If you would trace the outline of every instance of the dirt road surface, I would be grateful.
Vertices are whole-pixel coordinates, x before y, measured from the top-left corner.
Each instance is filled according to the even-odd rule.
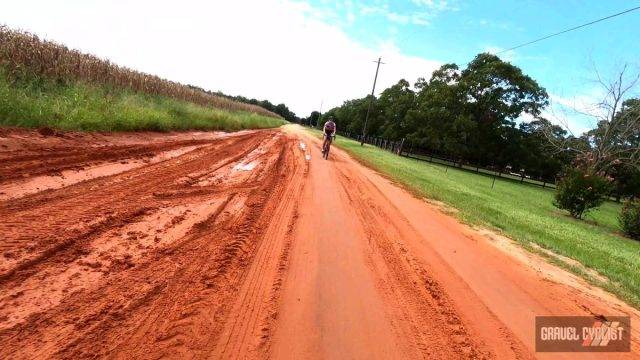
[[[505,237],[462,225],[436,205],[417,198],[333,147],[329,161],[321,158],[318,141],[294,125],[278,130],[212,133],[109,135],[2,130],[0,139],[0,358],[103,358],[348,359],[639,358],[639,332],[633,329],[631,353],[601,354],[535,353],[534,322],[536,315],[631,315],[633,326],[639,323],[640,313],[606,293],[524,251]]]

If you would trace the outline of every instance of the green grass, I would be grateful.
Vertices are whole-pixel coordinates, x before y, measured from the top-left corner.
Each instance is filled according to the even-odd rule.
[[[636,307],[640,307],[640,242],[621,237],[617,218],[620,208],[619,204],[608,202],[587,215],[583,221],[573,219],[552,205],[554,191],[530,185],[524,185],[506,180],[497,179],[493,190],[491,177],[450,168],[445,173],[445,166],[398,156],[370,145],[360,146],[359,142],[339,137],[335,144],[348,152],[357,159],[405,186],[416,194],[445,203],[459,210],[457,216],[466,222],[494,229],[532,249],[531,242],[556,253],[571,258],[609,279],[603,284],[574,266],[561,264],[566,268],[609,290]]]
[[[231,131],[252,128],[271,128],[284,124],[285,120],[244,112],[231,112],[198,105],[166,97],[149,95],[85,84],[79,82],[68,84],[36,79],[11,81],[0,68],[0,126],[47,127],[65,130],[98,131],[136,131],[149,130],[158,131],[181,130],[222,130]]]

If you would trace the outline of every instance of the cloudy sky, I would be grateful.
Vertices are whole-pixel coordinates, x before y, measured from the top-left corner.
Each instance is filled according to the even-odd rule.
[[[381,67],[378,85],[379,91],[403,78],[413,83],[418,77],[426,77],[441,64],[449,62],[464,64],[483,51],[495,52],[582,23],[640,5],[640,1],[590,1],[586,0],[540,1],[387,0],[303,1],[260,0],[252,1],[145,1],[71,1],[1,0],[0,22],[111,60],[119,64],[174,80],[228,93],[285,103],[301,117],[322,106],[326,110],[348,99],[365,96],[371,89],[376,59],[381,56],[386,64]],[[569,104],[580,106],[597,98],[598,90],[593,81],[593,63],[603,72],[612,71],[622,63],[639,64],[640,10],[611,20],[501,55],[505,59],[519,66],[548,90],[557,107]],[[587,120],[555,110],[555,116],[567,116],[574,131],[579,132],[591,126]]]

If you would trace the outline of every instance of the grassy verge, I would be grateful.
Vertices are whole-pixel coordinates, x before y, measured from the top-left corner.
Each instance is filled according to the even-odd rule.
[[[134,131],[149,130],[158,131],[181,130],[225,130],[229,131],[253,128],[270,128],[285,124],[283,120],[247,112],[233,112],[197,105],[189,102],[163,97],[80,83],[62,83],[38,79],[10,80],[0,68],[0,125],[27,127],[49,127],[64,130],[103,131]]]
[[[571,258],[610,280],[602,283],[574,266],[560,263],[566,268],[609,290],[640,309],[640,243],[620,236],[617,220],[620,205],[608,202],[588,215],[584,221],[574,220],[552,205],[554,191],[498,179],[493,190],[491,186],[492,178],[451,168],[446,171],[444,166],[397,156],[369,145],[362,147],[355,141],[339,137],[335,144],[348,152],[357,159],[405,186],[418,195],[443,202],[459,210],[458,216],[466,222],[487,227],[498,231],[531,249],[531,244],[536,244],[557,254]]]

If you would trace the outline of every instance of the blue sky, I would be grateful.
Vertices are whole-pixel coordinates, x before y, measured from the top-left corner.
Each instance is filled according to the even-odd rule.
[[[496,52],[559,31],[640,5],[640,1],[583,1],[573,0],[551,1],[499,1],[495,0],[475,1],[452,0],[360,1],[330,1],[314,0],[311,5],[323,11],[350,36],[358,41],[372,46],[381,42],[392,43],[404,54],[442,62],[466,63],[482,51]],[[615,71],[621,64],[630,63],[637,67],[640,62],[640,10],[633,12],[499,55],[518,66],[535,79],[555,98],[564,103],[587,101],[599,92],[595,88],[593,67],[606,74]],[[386,67],[403,65],[390,63]]]
[[[573,26],[640,5],[640,1],[559,0],[555,1],[375,0],[368,1],[346,0],[333,1],[315,0],[139,0],[135,1],[121,0],[23,0],[4,2],[0,14],[0,24],[29,31],[42,37],[108,59],[118,64],[177,81],[227,93],[285,103],[300,116],[306,116],[313,110],[326,110],[350,99],[363,97],[370,92],[375,65],[372,61],[381,56],[387,64],[382,67],[378,81],[378,92],[404,78],[412,84],[419,77],[429,77],[432,71],[447,62],[467,63],[479,52],[501,50]],[[565,113],[563,105],[575,105],[583,110],[589,103],[598,102],[599,91],[593,82],[592,61],[605,76],[627,61],[638,71],[640,59],[640,10],[501,55],[505,59],[519,66],[548,90],[554,105],[545,114],[565,121],[576,134],[591,127],[594,123],[571,112]]]
[[[446,62],[465,63],[472,59],[477,53],[489,50],[498,51],[570,27],[636,6],[640,6],[640,1],[581,1],[573,0],[551,1],[440,1],[436,0],[378,1],[322,1],[316,0],[311,2],[313,6],[333,12],[341,26],[348,34],[358,41],[371,44],[382,41],[392,41],[405,54]],[[520,67],[553,92],[573,92],[584,86],[583,81],[591,78],[590,69],[592,60],[603,70],[624,62],[638,63],[640,59],[640,10],[612,19],[515,50],[502,56]]]

